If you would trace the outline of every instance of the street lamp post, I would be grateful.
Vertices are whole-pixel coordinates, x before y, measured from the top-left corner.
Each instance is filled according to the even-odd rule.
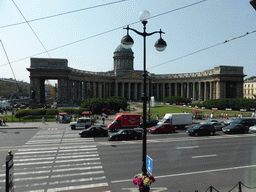
[[[250,3],[253,7],[256,11],[256,0],[251,0]]]
[[[151,33],[147,33],[146,30],[146,25],[148,22],[150,18],[150,14],[148,11],[144,11],[140,13],[140,20],[142,23],[144,27],[143,28],[143,33],[140,32],[127,26],[127,28],[123,28],[127,30],[127,35],[122,38],[121,42],[123,47],[129,49],[127,48],[131,48],[134,43],[133,39],[129,36],[129,30],[133,31],[139,35],[143,36],[144,42],[144,51],[143,58],[144,56],[143,84],[143,94],[142,98],[143,104],[143,143],[142,162],[142,169],[143,175],[147,175],[146,162],[146,137],[147,131],[146,126],[147,108],[147,104],[146,85],[147,76],[148,74],[146,70],[146,37],[158,33],[160,34],[160,39],[155,43],[155,47],[159,52],[164,51],[167,46],[166,42],[161,38],[162,33],[165,33],[160,30],[161,31],[156,31]]]

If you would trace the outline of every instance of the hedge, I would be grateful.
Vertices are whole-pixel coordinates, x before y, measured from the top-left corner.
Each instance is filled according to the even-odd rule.
[[[202,104],[204,107],[209,109],[213,108],[217,108],[221,110],[228,108],[230,108],[233,110],[247,109],[248,110],[252,108],[256,108],[256,103],[255,101],[251,99],[237,98],[226,98],[222,99],[219,99],[204,101]]]
[[[177,104],[181,104],[186,103],[184,104],[191,103],[191,99],[185,97],[177,96],[170,96],[164,99],[164,103],[168,103],[173,104],[173,103]]]
[[[56,115],[60,112],[65,112],[69,115],[75,114],[77,115],[81,115],[83,111],[87,111],[87,109],[85,108],[78,108],[80,109],[74,108],[62,108],[60,109],[29,109],[25,109],[19,110],[19,111],[15,113],[15,117],[18,118],[26,117],[31,116],[38,116],[42,117],[43,116],[49,118],[46,116],[51,116],[51,118]]]

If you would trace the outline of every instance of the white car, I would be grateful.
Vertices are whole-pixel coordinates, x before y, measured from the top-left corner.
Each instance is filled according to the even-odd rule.
[[[78,127],[82,127],[87,128],[91,126],[92,124],[92,120],[89,118],[80,118],[76,121],[78,122],[71,122],[69,126],[70,126],[72,130],[76,129]]]
[[[249,127],[249,131],[252,132],[256,132],[256,125]]]
[[[218,120],[212,119],[208,120],[205,121],[200,123],[201,124],[207,124],[215,122],[218,122]]]

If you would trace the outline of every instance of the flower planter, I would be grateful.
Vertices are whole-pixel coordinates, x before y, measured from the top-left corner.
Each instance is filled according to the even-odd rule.
[[[142,192],[149,192],[150,191],[150,187],[144,186],[143,188],[139,188],[139,191]]]
[[[139,186],[139,191],[142,192],[148,192],[150,191],[150,187],[149,187],[154,181],[155,183],[155,180],[153,176],[148,173],[146,174],[148,175],[143,175],[142,173],[140,174],[135,175],[132,181],[133,183],[134,184],[138,186]]]

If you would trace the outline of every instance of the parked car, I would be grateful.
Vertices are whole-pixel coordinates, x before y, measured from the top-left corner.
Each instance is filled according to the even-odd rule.
[[[223,123],[219,122],[210,122],[209,124],[213,125],[216,131],[221,131],[222,129],[225,125]]]
[[[249,129],[249,127],[243,124],[232,124],[230,125],[229,125],[223,128],[222,131],[225,133],[248,133]]]
[[[241,124],[245,125],[249,127],[255,125],[256,125],[256,119],[254,118],[237,118],[239,119],[235,119],[235,120],[230,122],[230,124]]]
[[[149,119],[151,120],[146,120],[146,126],[147,128],[150,127],[157,125],[157,123],[160,121],[153,119]],[[143,125],[143,121],[140,122],[140,126],[142,129]]]
[[[22,105],[18,108],[22,109],[26,109],[28,107],[26,105]]]
[[[249,127],[249,131],[254,132],[256,132],[256,125]]]
[[[215,122],[218,122],[218,120],[214,119],[209,119],[211,120],[206,120],[206,121],[199,123],[202,124],[207,124]]]
[[[176,131],[174,126],[172,124],[168,123],[163,123],[165,124],[160,124],[159,126],[159,124],[150,128],[149,132],[152,134],[155,133],[169,133],[174,132]]]
[[[110,135],[109,135],[108,139],[109,141],[116,140],[116,141],[119,140],[133,140],[142,139],[142,133],[140,133],[132,129],[124,129]]]
[[[90,127],[79,132],[79,135],[82,137],[96,137],[100,136],[103,137],[103,136],[107,137],[108,135],[108,131],[105,129],[101,127],[93,126]]]
[[[226,126],[232,124],[230,123],[236,120],[241,119],[237,117],[233,117],[229,119],[224,121],[224,125]]]
[[[186,130],[187,134],[194,136],[204,135],[208,135],[213,136],[215,133],[215,129],[213,125],[207,124],[198,124],[194,126],[190,128],[189,128]]]
[[[69,127],[70,126],[72,130],[76,129],[78,127],[83,127],[87,128],[91,126],[92,124],[92,120],[90,118],[86,118],[86,117],[84,118],[80,118],[75,122],[70,122],[70,123]]]

